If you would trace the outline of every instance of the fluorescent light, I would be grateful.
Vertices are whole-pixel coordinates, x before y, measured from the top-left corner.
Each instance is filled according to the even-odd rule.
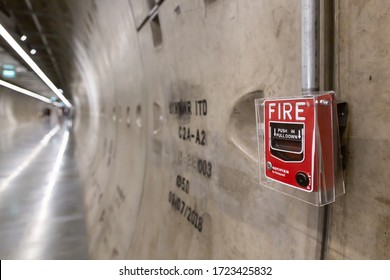
[[[53,83],[30,57],[20,46],[6,30],[0,23],[0,34],[10,45],[24,60],[32,69],[47,85],[64,103],[67,107],[71,108],[72,107],[71,103],[70,103]]]
[[[22,35],[20,39],[22,41],[23,41],[27,40],[27,36],[26,35]]]
[[[40,100],[47,103],[52,104],[52,101],[48,98],[33,92],[28,90],[12,84],[0,79],[0,85],[8,88],[18,92],[29,96]]]
[[[35,55],[36,54],[36,50],[35,49],[31,49],[30,52],[30,54]]]

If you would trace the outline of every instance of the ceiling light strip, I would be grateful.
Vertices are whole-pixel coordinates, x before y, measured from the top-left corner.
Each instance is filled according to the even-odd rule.
[[[12,84],[0,79],[0,85],[8,88],[18,92],[29,96],[40,100],[47,103],[51,104],[53,102],[48,98],[33,92],[20,87]]]
[[[10,45],[23,59],[31,68],[47,85],[62,101],[68,108],[72,107],[71,103],[70,103],[53,83],[30,57],[20,46],[6,30],[0,23],[0,34]]]

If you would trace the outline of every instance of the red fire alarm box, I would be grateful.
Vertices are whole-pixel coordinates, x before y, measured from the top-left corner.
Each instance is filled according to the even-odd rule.
[[[305,96],[285,98],[268,98],[256,100],[256,110],[258,129],[258,136],[260,183],[265,186],[305,201],[320,206],[333,202],[338,195],[344,193],[344,187],[339,152],[340,154],[339,144],[335,97],[333,91],[312,96]]]

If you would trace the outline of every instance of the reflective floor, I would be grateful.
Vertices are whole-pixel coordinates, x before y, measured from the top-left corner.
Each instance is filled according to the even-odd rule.
[[[77,164],[74,154],[74,143],[72,134],[67,123],[59,125],[52,121],[43,121],[9,129],[0,132],[0,259],[88,259],[84,221],[82,191],[80,187]]]

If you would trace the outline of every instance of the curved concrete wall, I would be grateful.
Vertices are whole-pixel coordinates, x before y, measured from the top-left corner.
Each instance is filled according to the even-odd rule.
[[[65,34],[74,54],[75,69],[72,87],[77,111],[76,126],[78,151],[83,180],[90,254],[94,258],[190,258],[243,259],[249,258],[304,259],[318,258],[325,252],[326,258],[389,258],[390,237],[389,174],[386,169],[390,159],[388,124],[389,116],[387,84],[389,35],[386,28],[390,20],[384,13],[390,7],[383,1],[337,1],[338,34],[337,93],[350,104],[351,119],[349,164],[346,175],[347,194],[330,207],[330,224],[323,224],[323,210],[261,187],[257,182],[257,156],[253,99],[264,96],[300,95],[300,1],[271,1],[167,0],[158,8],[158,15],[137,31],[154,1],[110,1],[69,1],[68,5],[75,27],[72,35]],[[328,242],[323,243],[323,225],[329,234]],[[171,205],[172,198],[181,200],[175,207]]]

